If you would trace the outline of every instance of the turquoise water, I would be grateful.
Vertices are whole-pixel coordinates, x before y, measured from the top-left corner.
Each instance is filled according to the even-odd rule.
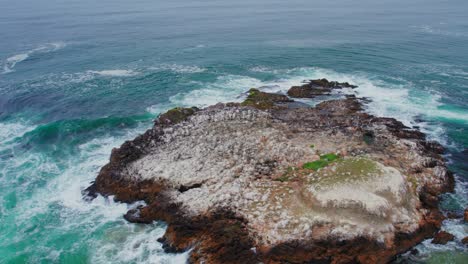
[[[133,205],[120,204],[101,197],[89,203],[82,200],[81,192],[95,177],[100,167],[106,163],[112,148],[148,129],[157,114],[174,106],[204,106],[220,102],[241,100],[243,92],[254,86],[270,91],[283,91],[305,79],[324,77],[358,84],[355,94],[372,98],[367,110],[375,114],[397,118],[409,126],[418,126],[432,138],[447,146],[451,168],[457,176],[456,193],[443,196],[442,209],[461,212],[468,204],[468,25],[466,1],[374,1],[246,1],[194,1],[124,0],[0,1],[0,263],[184,263],[187,254],[165,254],[156,239],[164,233],[165,224],[141,225],[126,223],[121,216]],[[445,221],[443,228],[456,235],[456,241],[443,246],[431,245],[428,240],[418,246],[419,254],[402,257],[398,263],[467,263],[468,253],[459,240],[468,235],[468,226],[457,220]]]

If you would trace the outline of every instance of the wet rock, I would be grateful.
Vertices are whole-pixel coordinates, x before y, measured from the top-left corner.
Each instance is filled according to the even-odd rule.
[[[355,88],[358,86],[351,85],[347,82],[341,83],[333,81],[329,81],[326,79],[318,79],[316,80],[312,80],[305,84],[301,86],[295,86],[291,87],[288,91],[288,95],[292,97],[299,98],[311,98],[322,95],[329,95],[334,89],[351,88]]]
[[[446,217],[449,219],[459,219],[463,216],[460,213],[456,212],[447,212]]]
[[[424,189],[420,192],[420,196],[419,197],[421,202],[426,206],[430,208],[437,208],[439,203],[439,198],[435,195],[427,190],[429,189],[427,188],[422,188]]]
[[[466,208],[464,212],[464,221],[467,222],[468,222],[468,208]]]
[[[447,232],[443,231],[441,231],[437,233],[431,243],[436,244],[440,244],[444,245],[448,243],[449,241],[453,241],[455,237],[451,234]]]
[[[439,154],[443,154],[445,151],[444,147],[439,143],[434,141],[427,141],[423,143],[423,146],[429,151]]]
[[[465,237],[461,240],[462,244],[465,244],[463,245],[468,246],[468,236],[466,237]]]
[[[152,220],[155,220],[150,217],[146,217],[148,216],[144,213],[145,209],[142,205],[141,207],[129,210],[124,216],[124,219],[128,221],[128,222],[135,223],[149,224],[150,223],[154,221]],[[142,211],[143,209],[143,213]]]

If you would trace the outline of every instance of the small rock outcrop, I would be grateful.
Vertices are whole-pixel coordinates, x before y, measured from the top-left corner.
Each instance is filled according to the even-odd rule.
[[[164,127],[170,126],[181,122],[186,120],[189,116],[193,115],[195,112],[199,110],[199,109],[195,107],[189,108],[184,108],[176,107],[159,116],[160,117],[156,120],[157,124],[158,124]]]
[[[253,88],[248,91],[248,95],[244,102],[241,103],[242,106],[250,106],[261,110],[265,110],[275,108],[281,108],[283,104],[293,102],[293,101],[285,95],[270,93],[263,92],[257,89]]]
[[[464,212],[464,221],[468,223],[468,208],[466,208]]]
[[[452,241],[455,239],[454,235],[453,235],[449,233],[444,231],[439,231],[434,237],[431,243],[436,244],[440,244],[444,245],[451,241]]]
[[[437,232],[444,218],[438,208],[438,195],[453,190],[453,176],[447,169],[440,144],[426,140],[422,132],[406,127],[395,119],[372,116],[364,112],[361,99],[353,97],[322,102],[315,107],[288,107],[293,101],[285,95],[270,94],[252,88],[243,103],[219,104],[202,109],[180,108],[171,110],[159,117],[154,126],[142,135],[112,151],[109,163],[102,168],[95,181],[86,191],[89,197],[114,195],[116,200],[124,202],[144,201],[145,205],[128,211],[124,218],[131,222],[149,223],[155,220],[164,221],[169,225],[165,234],[160,240],[167,252],[179,252],[191,249],[189,262],[195,263],[385,263]],[[331,88],[347,85],[323,80],[312,81],[311,85]]]
[[[351,88],[356,88],[357,86],[352,85],[346,82],[342,83],[337,82],[333,81],[329,81],[326,79],[319,79],[315,80],[311,80],[307,83],[300,86],[294,86],[289,89],[287,93],[289,96],[297,98],[312,98],[317,96],[326,95],[330,95],[334,89]]]
[[[463,245],[468,246],[468,236],[466,237],[465,237],[461,240],[462,244],[465,244]]]

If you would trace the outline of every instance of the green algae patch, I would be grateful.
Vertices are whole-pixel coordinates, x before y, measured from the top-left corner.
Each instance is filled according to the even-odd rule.
[[[308,162],[303,165],[303,168],[306,169],[317,170],[321,168],[325,167],[330,163],[326,160],[323,160],[321,159],[316,161],[310,162]]]
[[[262,92],[259,90],[253,88],[249,90],[247,99],[240,104],[243,106],[249,106],[254,107],[261,110],[265,110],[270,109],[276,107],[276,103],[282,103],[291,102],[292,100],[288,98],[288,97],[284,95],[271,93]]]
[[[322,160],[325,160],[329,162],[332,162],[339,158],[339,156],[338,155],[333,153],[328,153],[330,154],[325,154],[320,156],[321,161]]]
[[[337,160],[334,165],[326,168],[317,172],[311,178],[309,183],[314,184],[321,186],[330,186],[335,184],[344,183],[349,183],[364,182],[374,177],[382,174],[381,170],[376,162],[367,158],[359,157],[354,158],[342,159]]]
[[[333,153],[328,153],[330,154],[325,154],[320,156],[320,159],[312,162],[308,162],[304,164],[302,168],[305,169],[318,170],[327,166],[339,158],[339,156]]]

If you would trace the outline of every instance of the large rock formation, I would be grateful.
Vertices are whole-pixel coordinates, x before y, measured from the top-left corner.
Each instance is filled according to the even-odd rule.
[[[453,179],[441,155],[443,149],[438,143],[427,141],[423,133],[408,128],[395,119],[376,117],[363,112],[361,100],[352,97],[320,103],[315,108],[294,106],[292,100],[283,95],[277,95],[251,90],[245,103],[218,104],[204,109],[178,108],[160,116],[152,129],[112,151],[110,162],[103,167],[95,181],[87,190],[88,195],[115,195],[116,200],[126,202],[145,201],[146,205],[129,211],[125,216],[128,221],[144,223],[160,219],[168,223],[166,234],[160,239],[166,250],[178,252],[191,249],[190,263],[303,263],[308,262],[339,263],[384,263],[437,232],[443,218],[437,207],[439,194],[453,190]]]

